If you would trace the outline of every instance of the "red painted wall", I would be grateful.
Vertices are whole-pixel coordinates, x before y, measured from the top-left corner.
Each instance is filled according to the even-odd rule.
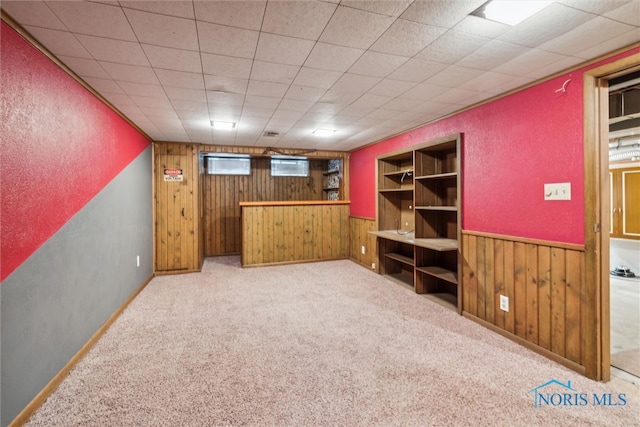
[[[584,68],[559,77],[514,94],[353,152],[350,157],[350,181],[351,215],[375,219],[375,156],[458,132],[463,133],[462,152],[462,171],[463,229],[477,231],[579,244],[584,244],[583,81]],[[571,182],[572,201],[544,201],[543,190],[544,183]],[[635,49],[588,68],[639,52]],[[571,79],[565,94],[556,92],[567,79]]]
[[[2,21],[1,34],[0,100],[3,106],[0,112],[1,162],[0,190],[1,250],[0,280],[4,279],[33,253],[150,144],[146,138],[25,40]]]

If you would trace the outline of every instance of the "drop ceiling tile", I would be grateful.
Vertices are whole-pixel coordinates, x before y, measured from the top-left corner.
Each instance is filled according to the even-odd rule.
[[[394,22],[394,18],[347,7],[339,6],[331,18],[319,39],[322,42],[343,46],[365,49],[369,48]]]
[[[244,79],[248,79],[250,75],[252,66],[252,60],[241,58],[228,57],[217,55],[202,53],[202,69],[205,74],[223,77],[227,77]]]
[[[432,84],[425,82],[416,86],[402,95],[403,98],[412,99],[423,101],[429,100],[447,91],[449,88],[438,85]]]
[[[136,105],[142,108],[150,107],[151,108],[159,108],[172,109],[173,107],[168,99],[169,98],[161,99],[162,98],[149,97],[133,95],[130,95],[130,97]]]
[[[272,82],[261,81],[255,80],[251,80],[248,85],[247,92],[245,92],[249,95],[264,96],[268,97],[283,98],[289,87],[288,84]]]
[[[463,104],[473,97],[478,95],[478,93],[474,91],[456,88],[451,88],[445,92],[433,98],[433,101],[438,102],[453,104]]]
[[[179,100],[201,102],[205,103],[207,100],[207,96],[205,90],[197,89],[178,88],[172,87],[164,87],[164,91],[166,95],[171,101],[175,101]]]
[[[29,26],[24,28],[37,39],[42,45],[46,46],[48,50],[57,56],[59,55],[79,58],[94,59],[90,53],[71,33],[55,30]]]
[[[196,19],[207,22],[254,30],[260,30],[266,6],[266,1],[242,1],[238,0],[230,1],[197,1],[192,2],[195,9]]]
[[[254,106],[245,105],[242,110],[242,117],[250,116],[252,117],[271,118],[275,110],[274,108],[269,108]]]
[[[314,68],[324,70],[343,72],[347,71],[357,60],[364,52],[364,50],[341,46],[332,45],[318,42],[311,52],[304,65],[306,68]]]
[[[619,7],[608,12],[604,13],[604,16],[611,19],[625,23],[636,26],[640,26],[640,1],[630,1]]]
[[[525,75],[539,68],[547,66],[561,60],[566,56],[538,49],[531,49],[509,61],[500,65],[497,71],[504,74],[509,74],[515,76],[520,76]]]
[[[309,101],[315,102],[315,101],[319,100],[326,91],[326,89],[309,87],[296,85],[291,85],[286,93],[285,98],[294,100]]]
[[[409,60],[409,57],[404,57],[369,51],[368,51],[363,54],[349,70],[350,73],[378,77],[384,77],[396,70],[396,69]]]
[[[117,81],[118,85],[128,94],[132,96],[140,96],[154,98],[166,99],[166,95],[163,87],[159,85],[147,84],[135,83],[129,82]]]
[[[208,117],[208,106],[207,102],[193,101],[189,100],[185,100],[171,99],[171,103],[175,109],[176,113],[181,117],[187,113],[192,113],[191,117],[195,114]]]
[[[168,70],[156,68],[154,71],[160,83],[165,86],[193,89],[203,89],[205,88],[202,74]]]
[[[446,64],[452,64],[477,50],[489,42],[491,39],[461,32],[460,31],[450,30],[437,39],[416,55],[415,58]]]
[[[637,43],[640,39],[640,28],[635,28],[635,29],[619,35],[615,37],[593,45],[582,51],[576,53],[577,56],[586,60],[587,59],[601,56],[618,49]]]
[[[441,114],[444,115],[442,112],[451,107],[451,105],[439,102],[437,102],[430,100],[428,100],[414,107],[413,106],[413,110],[425,114],[425,117],[433,116],[437,116]]]
[[[326,25],[336,9],[336,5],[323,2],[299,1],[277,1],[273,2],[268,2],[262,25],[262,31],[269,33],[301,38],[312,40],[317,40],[320,36]]]
[[[174,125],[178,123],[179,119],[176,113],[173,109],[165,108],[158,108],[149,106],[141,107],[141,109],[146,116],[151,120],[163,119],[167,121],[167,123],[172,122]]]
[[[386,120],[391,119],[399,115],[404,113],[404,112],[382,108],[378,108],[365,117],[375,121],[376,122],[372,124],[378,125],[381,120]]]
[[[345,6],[393,17],[399,17],[414,0],[397,0],[393,1],[383,0],[342,0],[340,4]]]
[[[212,91],[219,91],[223,92],[245,94],[247,90],[249,79],[241,79],[226,77],[214,76],[205,74],[204,76],[206,89]]]
[[[478,36],[490,38],[496,38],[508,31],[512,27],[508,25],[474,16],[468,16],[453,27],[454,30]]]
[[[468,15],[482,5],[487,0],[456,0],[455,2],[435,1],[417,1],[412,3],[400,17],[402,19],[430,25],[449,28],[457,24]]]
[[[301,100],[288,99],[284,98],[279,104],[278,109],[291,110],[295,110],[303,114],[307,111],[312,107],[314,103],[313,101]]]
[[[10,1],[2,0],[2,7],[7,13],[24,27],[29,26],[33,26],[50,29],[63,30],[67,29],[64,25],[44,2],[40,1],[33,1],[29,2],[23,1]]]
[[[305,61],[314,46],[315,42],[308,40],[271,34],[263,33],[259,37],[258,45],[254,59],[270,62],[294,65],[302,65]]]
[[[446,29],[439,27],[425,25],[409,21],[398,19],[394,23],[369,49],[373,51],[411,57],[419,52],[444,33]]]
[[[207,91],[207,98],[210,110],[214,106],[223,104],[225,105],[240,106],[243,104],[245,95],[243,94],[227,93],[223,93],[211,91]]]
[[[253,67],[251,71],[251,80],[257,80],[280,83],[289,84],[293,81],[297,74],[300,67],[296,66],[273,63],[255,60],[253,64]]]
[[[328,89],[342,76],[343,72],[316,69],[312,68],[302,67],[299,71],[293,83],[297,85],[322,88]]]
[[[144,52],[139,44],[134,42],[109,39],[84,35],[75,35],[78,39],[95,60],[133,65],[148,66],[149,62]]]
[[[592,37],[593,34],[599,34],[598,41],[601,43],[625,33],[631,31],[634,27],[599,16],[579,26],[555,39],[541,45],[541,49],[566,55],[574,55],[589,48],[593,45],[594,41]]]
[[[129,41],[133,42],[137,40],[122,9],[118,7],[100,3],[90,2],[58,1],[49,1],[47,4],[71,32],[86,35]]]
[[[144,117],[146,120],[146,117],[142,111],[141,112],[140,108],[134,105],[123,105],[119,106],[116,106],[120,112],[122,112],[126,116],[131,119],[134,117]]]
[[[191,1],[181,0],[176,0],[168,1],[164,0],[158,1],[149,0],[141,1],[131,1],[121,0],[119,3],[125,8],[146,11],[168,16],[172,16],[190,19],[194,19],[193,5]]]
[[[308,110],[311,112],[324,113],[333,115],[339,112],[342,107],[331,103],[321,102],[317,102]]]
[[[457,65],[451,65],[439,73],[426,80],[426,83],[450,88],[454,88],[468,80],[483,72],[478,70],[464,67]]]
[[[256,31],[242,29],[198,21],[197,26],[200,49],[203,52],[243,58],[253,59],[255,55],[259,33]]]
[[[95,90],[100,93],[104,93],[125,94],[122,88],[114,81],[110,79],[105,79],[90,77],[82,79],[87,83]]]
[[[447,67],[447,65],[419,59],[411,59],[401,66],[387,77],[391,78],[391,79],[409,82],[419,83],[436,74]]]
[[[196,29],[195,21],[188,19],[168,16],[129,9],[124,9],[126,15],[132,27],[139,42],[159,46],[198,51],[198,37]]]
[[[392,97],[377,95],[366,93],[361,97],[351,104],[351,106],[355,107],[379,108],[391,101]]]
[[[535,47],[555,38],[588,21],[595,17],[595,15],[555,3],[553,3],[518,25],[512,27],[499,37],[500,40],[526,46]]]
[[[416,83],[390,79],[388,78],[381,81],[369,90],[368,93],[376,95],[391,97],[396,97],[401,95],[416,86]]]
[[[353,102],[361,96],[363,92],[347,92],[330,89],[323,96],[320,100],[320,102],[334,105],[340,109],[340,110]]]
[[[404,112],[405,111],[411,111],[411,109],[420,104],[423,100],[416,99],[412,99],[404,97],[398,97],[384,105],[384,108],[388,110],[392,110]]]
[[[358,75],[349,73],[345,73],[334,85],[331,89],[334,91],[345,93],[364,93],[381,81],[383,79],[376,77]]]
[[[493,40],[477,49],[473,52],[467,55],[455,64],[459,66],[481,70],[491,70],[509,61],[526,52],[528,49],[522,46],[497,40]]]
[[[149,61],[154,68],[186,72],[201,73],[203,69],[200,59],[200,54],[197,52],[142,44],[142,46]]]
[[[150,67],[146,67],[131,65],[106,62],[100,62],[100,64],[105,71],[109,74],[110,78],[121,81],[138,83],[155,84],[160,84],[153,69]]]
[[[457,86],[457,88],[480,92],[495,93],[494,89],[501,86],[509,83],[517,78],[512,75],[502,74],[491,71],[479,74],[475,77],[470,79],[463,83]]]
[[[629,3],[629,0],[608,0],[604,1],[600,0],[558,0],[558,3],[568,6],[572,8],[582,10],[594,14],[600,15]],[[634,3],[636,0],[632,0]]]
[[[60,55],[56,55],[59,60],[60,60],[72,70],[80,77],[95,77],[105,79],[111,79],[111,77],[101,66],[97,61],[90,59],[71,57]]]
[[[234,105],[227,104],[221,103],[208,103],[208,113],[213,120],[213,118],[222,117],[233,118],[233,120],[237,120],[240,118],[242,111],[242,104]]]
[[[551,64],[538,68],[534,71],[526,74],[524,77],[530,79],[530,81],[546,77],[557,72],[573,67],[585,61],[581,58],[568,56],[563,56],[562,59]]]
[[[284,120],[292,120],[296,121],[304,115],[305,111],[296,110],[279,107],[279,108],[275,110],[271,119]]]
[[[497,94],[500,94],[511,91],[511,90],[518,89],[533,82],[535,79],[524,77],[514,77],[514,79],[501,84],[492,89],[492,93],[493,92]]]

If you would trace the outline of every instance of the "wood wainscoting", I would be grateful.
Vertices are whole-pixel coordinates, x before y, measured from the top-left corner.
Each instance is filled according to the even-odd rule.
[[[241,202],[242,214],[242,248],[241,257],[243,266],[254,266],[340,259],[349,258],[349,201],[312,201],[284,202]]]
[[[377,230],[376,220],[354,216],[350,216],[349,220],[350,232],[350,246],[349,257],[354,261],[370,269],[377,271],[378,267],[372,268],[372,264],[377,262],[376,243],[376,236],[368,232]],[[365,246],[365,254],[362,253],[362,246]]]
[[[587,293],[585,283],[585,248],[580,245],[568,244],[467,231],[463,231],[462,262],[463,315],[480,323],[584,375],[588,372],[587,366],[595,362],[597,357],[595,342],[595,314],[588,303],[594,298]],[[509,311],[500,310],[500,295],[509,297]]]

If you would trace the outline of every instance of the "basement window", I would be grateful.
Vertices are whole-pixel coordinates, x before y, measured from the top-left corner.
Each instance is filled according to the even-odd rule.
[[[284,176],[305,177],[309,177],[309,159],[302,157],[285,157],[275,156],[271,158],[271,176]]]
[[[217,153],[213,155],[206,156],[206,173],[210,175],[250,175],[251,171],[251,160],[249,155]]]

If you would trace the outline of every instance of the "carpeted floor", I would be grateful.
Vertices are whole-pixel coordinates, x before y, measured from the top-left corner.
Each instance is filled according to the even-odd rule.
[[[554,426],[640,426],[640,396],[627,394],[622,396],[612,385],[591,381],[524,348],[352,262],[340,261],[242,269],[238,257],[207,258],[202,273],[155,277],[26,425],[35,426],[222,426],[233,425],[266,426]],[[557,380],[537,391],[550,397],[550,404],[535,405],[535,388],[553,380]]]

